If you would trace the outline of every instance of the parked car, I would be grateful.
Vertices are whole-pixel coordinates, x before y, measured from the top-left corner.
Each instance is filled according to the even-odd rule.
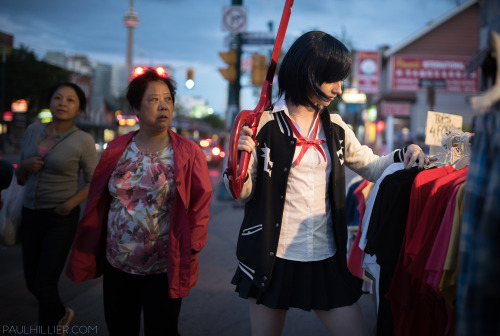
[[[208,164],[214,166],[222,164],[225,156],[225,153],[218,142],[211,139],[201,139],[199,144],[203,151]]]

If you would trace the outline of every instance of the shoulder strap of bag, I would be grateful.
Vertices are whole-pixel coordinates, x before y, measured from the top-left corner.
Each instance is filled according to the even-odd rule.
[[[67,134],[61,139],[54,144],[49,150],[46,154],[45,157],[47,157],[47,156],[56,146],[62,142],[71,135],[76,132],[80,130],[81,129],[76,128]]]

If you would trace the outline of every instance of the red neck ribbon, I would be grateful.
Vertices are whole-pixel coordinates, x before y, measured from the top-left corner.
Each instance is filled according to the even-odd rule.
[[[297,141],[296,146],[303,146],[297,158],[296,162],[298,166],[303,157],[309,148],[312,146],[318,150],[321,154],[326,162],[326,155],[321,145],[323,143],[325,143],[325,140],[318,139],[316,138],[319,125],[319,116],[316,120],[314,125],[312,134],[314,139],[308,140],[302,136],[295,126],[291,118],[287,116],[288,119],[294,133],[298,140]]]

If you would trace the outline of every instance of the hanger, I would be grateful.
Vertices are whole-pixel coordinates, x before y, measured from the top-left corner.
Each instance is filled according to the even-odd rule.
[[[458,147],[459,142],[460,138],[464,135],[464,131],[457,129],[450,129],[444,133],[441,140],[441,144],[444,149],[444,152],[436,155],[431,158],[437,159],[425,168],[441,167],[450,165],[454,163],[463,156],[462,153],[463,153]]]
[[[467,166],[470,162],[471,153],[472,153],[471,145],[470,141],[472,136],[474,136],[474,133],[467,132],[463,132],[465,133],[460,137],[458,146],[461,153],[462,153],[462,157],[455,161],[452,165],[456,170],[459,170]]]

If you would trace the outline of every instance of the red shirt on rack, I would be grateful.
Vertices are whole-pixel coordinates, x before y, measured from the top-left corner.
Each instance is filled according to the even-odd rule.
[[[425,271],[425,265],[431,252],[435,237],[441,224],[448,200],[453,192],[454,187],[464,182],[466,177],[468,166],[436,180],[430,193],[414,234],[405,252],[412,257],[413,261],[410,265],[407,265],[407,270],[411,275],[426,284],[427,273]]]
[[[400,251],[390,290],[386,296],[391,302],[392,311],[394,322],[395,335],[400,335],[404,336],[413,335],[431,335],[433,331],[432,323],[435,322],[430,318],[423,318],[415,315],[414,310],[418,304],[418,297],[419,293],[418,289],[412,287],[412,276],[406,271],[406,266],[412,263],[412,255],[405,253],[408,247],[416,229],[435,181],[440,178],[456,171],[452,166],[447,166],[435,169],[425,170],[418,174],[413,182],[410,199],[410,205],[406,227],[405,238]]]
[[[359,243],[361,235],[361,231],[362,219],[365,212],[366,206],[366,202],[365,193],[362,193],[364,189],[369,187],[373,187],[373,183],[366,180],[363,180],[359,186],[355,189],[354,194],[358,201],[357,211],[359,212],[359,221],[358,230],[353,244],[350,251],[347,264],[348,268],[353,275],[359,278],[363,279],[362,259],[363,255],[363,251],[359,247]],[[370,189],[366,194],[369,194]]]
[[[425,268],[427,262],[444,214],[448,201],[452,195],[454,189],[465,181],[468,168],[467,167],[436,180],[430,194],[418,226],[414,236],[407,251],[415,253],[415,257],[412,263],[407,267],[407,271],[412,277],[412,287],[414,287],[413,293],[417,292],[417,298],[418,302],[413,310],[413,314],[421,321],[430,321],[434,320],[431,327],[435,330],[440,330],[439,335],[445,335],[450,328],[450,318],[451,314],[442,295],[438,295],[427,283],[427,272]]]

